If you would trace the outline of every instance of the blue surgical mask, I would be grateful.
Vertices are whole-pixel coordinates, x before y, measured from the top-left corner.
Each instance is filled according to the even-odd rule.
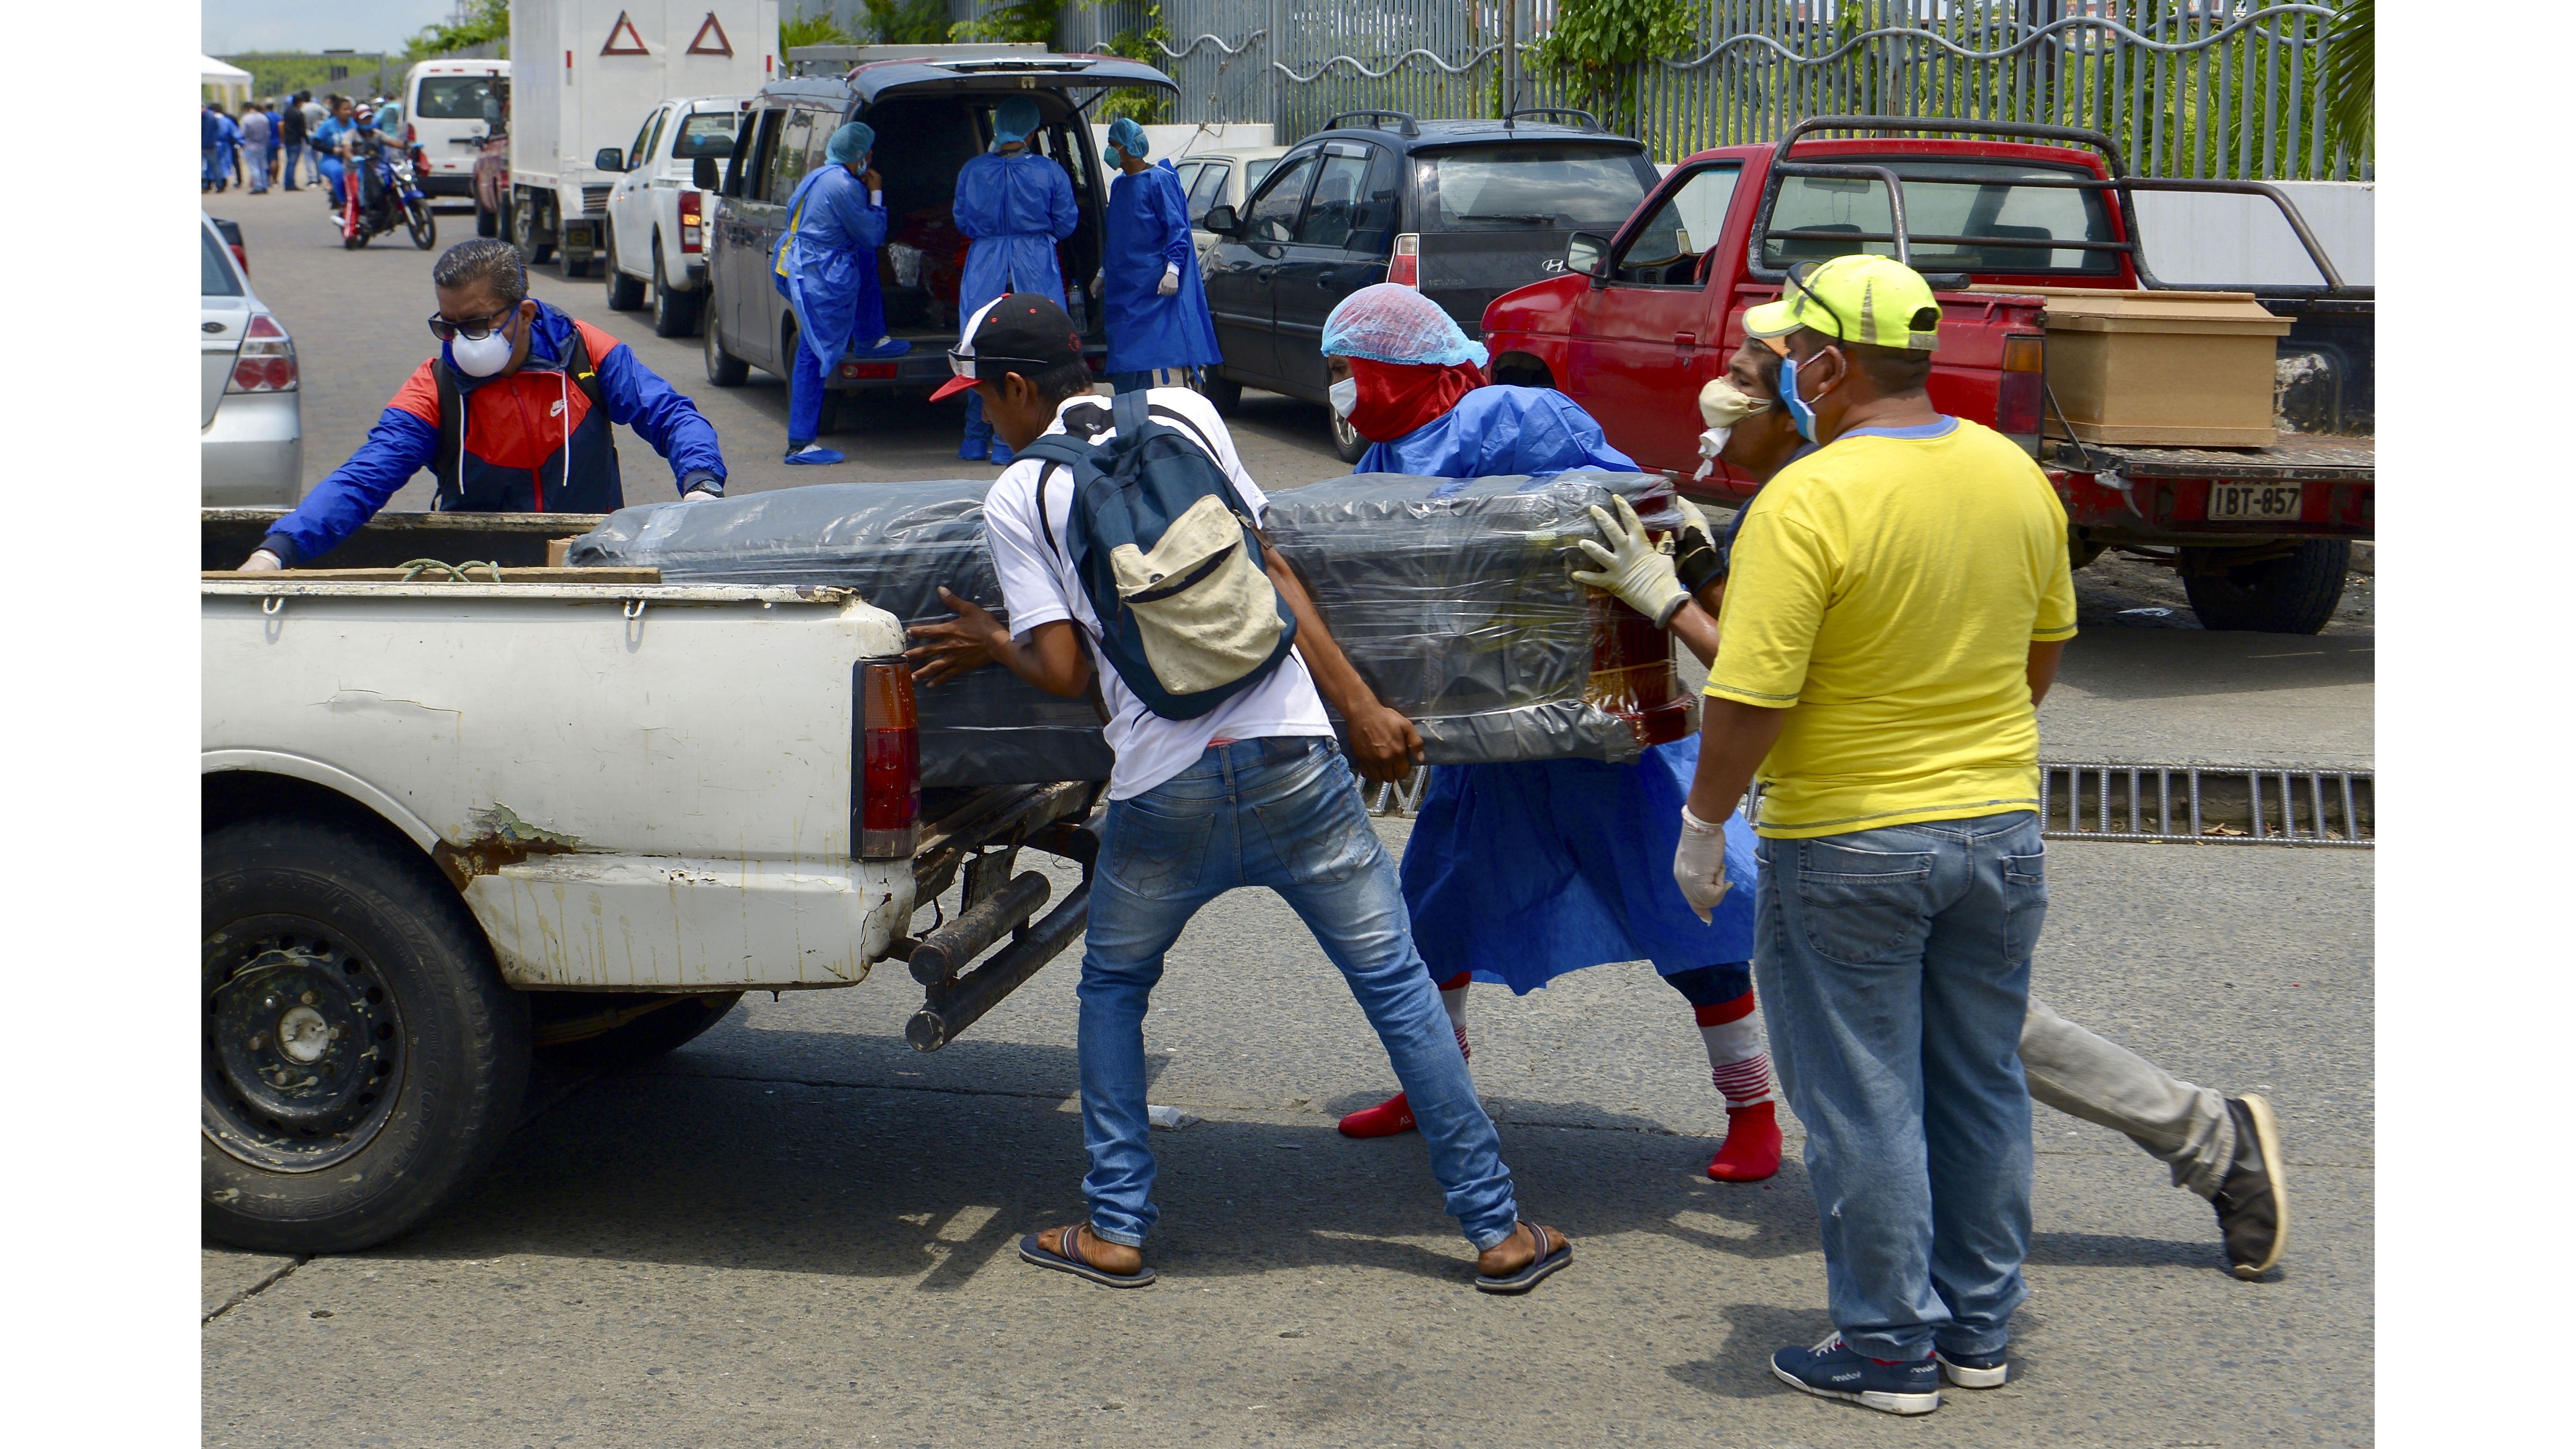
[[[1801,397],[1798,388],[1798,364],[1795,358],[1782,356],[1779,373],[1779,389],[1796,431],[1801,438],[1811,443],[1817,441],[1815,429],[1816,415],[1807,401]]]

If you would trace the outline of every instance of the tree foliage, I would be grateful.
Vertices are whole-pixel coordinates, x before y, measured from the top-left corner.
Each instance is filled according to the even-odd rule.
[[[805,46],[847,44],[853,39],[827,12],[819,15],[782,18],[779,27],[779,56],[787,56],[796,48]]]
[[[508,0],[469,0],[464,23],[457,25],[432,25],[424,28],[407,43],[404,58],[407,64],[492,41],[500,41],[505,56],[510,32]]]
[[[876,43],[901,44],[935,44],[947,40],[950,26],[945,0],[862,0],[862,8]]]
[[[1105,124],[1120,117],[1132,118],[1140,124],[1159,124],[1171,120],[1172,102],[1167,92],[1141,88],[1115,89],[1104,97],[1097,108],[1096,121]],[[1159,66],[1164,59],[1156,43],[1167,46],[1171,38],[1159,3],[1147,7],[1148,29],[1123,31],[1102,46],[1108,54]]]
[[[2341,146],[2350,157],[2369,155],[2374,123],[2375,41],[2375,0],[2346,0],[2331,30],[2334,64],[2325,83],[2326,134],[2330,144]]]
[[[1052,44],[1056,33],[1060,0],[1010,0],[967,20],[958,22],[948,31],[951,40]]]
[[[1560,71],[1574,82],[1573,90],[1613,117],[1613,127],[1633,132],[1638,74],[1641,64],[1658,58],[1684,55],[1696,48],[1698,17],[1688,0],[1559,0],[1554,24],[1533,47],[1532,59],[1541,69]]]

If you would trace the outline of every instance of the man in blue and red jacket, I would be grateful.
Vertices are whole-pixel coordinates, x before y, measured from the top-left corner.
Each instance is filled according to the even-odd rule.
[[[726,472],[715,429],[692,404],[607,333],[526,296],[526,269],[518,250],[506,241],[476,238],[449,249],[432,268],[439,309],[429,325],[444,345],[399,389],[357,452],[274,526],[242,568],[272,570],[315,560],[367,521],[419,470],[429,469],[437,479],[439,511],[605,513],[625,506],[611,424],[629,425],[670,463],[682,498],[722,497]]]

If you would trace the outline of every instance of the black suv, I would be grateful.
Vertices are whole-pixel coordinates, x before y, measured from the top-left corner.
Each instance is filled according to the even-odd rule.
[[[1096,305],[1082,287],[1101,265],[1107,181],[1081,109],[1108,89],[1176,90],[1169,77],[1142,63],[1104,56],[994,53],[995,48],[922,46],[920,56],[862,63],[840,76],[799,76],[768,83],[750,102],[730,160],[699,159],[697,185],[717,192],[706,227],[710,296],[703,313],[706,373],[717,386],[738,385],[753,365],[787,379],[797,343],[794,316],[773,282],[770,259],[787,221],[786,202],[809,169],[823,163],[829,137],[845,120],[865,121],[879,137],[872,163],[882,176],[891,226],[878,262],[891,335],[914,342],[910,354],[889,360],[843,359],[826,385],[831,394],[885,391],[925,394],[950,376],[945,352],[957,340],[959,279],[967,243],[953,223],[954,182],[964,163],[990,146],[993,110],[1013,95],[1034,99],[1042,121],[1030,144],[1068,172],[1081,223],[1057,249],[1070,307],[1095,370],[1104,364],[1106,347]]]
[[[1507,291],[1563,270],[1568,238],[1577,230],[1615,232],[1659,181],[1642,142],[1605,133],[1588,111],[1518,110],[1499,120],[1422,121],[1394,110],[1343,113],[1282,157],[1242,208],[1213,207],[1201,224],[1218,238],[1208,257],[1205,284],[1224,362],[1208,381],[1215,402],[1230,410],[1245,384],[1325,403],[1328,381],[1319,343],[1325,318],[1344,297],[1364,286],[1389,280],[1417,286],[1477,338],[1486,303]],[[1368,444],[1334,415],[1335,449],[1345,461],[1356,461]],[[1531,120],[1527,117],[1574,117],[1575,125]]]

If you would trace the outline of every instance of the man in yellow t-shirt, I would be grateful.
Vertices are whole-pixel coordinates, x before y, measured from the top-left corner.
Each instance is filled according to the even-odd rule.
[[[1991,429],[1937,413],[1925,391],[1941,313],[1924,279],[1892,259],[1850,255],[1791,275],[1782,300],[1747,312],[1748,331],[1779,341],[1782,401],[1800,432],[1824,446],[1781,471],[1749,504],[1736,542],[1675,878],[1697,906],[1724,892],[1707,847],[1757,771],[1762,782],[1755,969],[1789,1103],[1809,1131],[1806,1155],[1822,1228],[1835,1337],[1773,1355],[1774,1375],[1807,1391],[1901,1414],[1937,1409],[1941,1382],[1986,1388],[2004,1383],[2009,1316],[2023,1299],[2032,1159],[2029,1099],[2016,1049],[2027,1006],[2029,965],[2046,907],[2038,804],[2036,707],[2076,626],[2063,511],[2039,467]]]

